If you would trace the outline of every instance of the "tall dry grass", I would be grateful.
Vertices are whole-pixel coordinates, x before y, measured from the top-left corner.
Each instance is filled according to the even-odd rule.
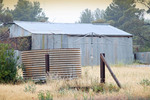
[[[60,88],[67,86],[90,86],[94,84],[98,84],[100,81],[100,69],[97,65],[97,67],[82,67],[82,77],[78,79],[69,81],[65,80],[47,80],[49,81],[45,84],[41,85],[35,85],[36,89],[34,93],[33,93],[29,91],[25,92],[25,87],[29,85],[34,84],[33,82],[23,83],[19,85],[4,84],[0,84],[0,100],[38,100],[38,93],[41,91],[46,91],[48,90],[53,95],[54,99],[63,100],[67,100],[65,99],[72,100],[83,100],[85,96],[86,97],[90,98],[90,96],[96,100],[102,99],[105,100],[105,99],[110,100],[115,99],[113,100],[119,99],[123,99],[121,100],[127,99],[125,100],[130,99],[130,100],[135,99],[150,99],[150,86],[144,86],[139,83],[144,79],[146,79],[150,80],[150,68],[146,67],[134,67],[134,65],[132,66],[126,66],[112,67],[112,69],[114,73],[120,82],[122,86],[122,88],[118,91],[120,92],[110,92],[96,93],[91,90],[88,91],[90,92],[85,92],[81,91],[66,89],[60,90]],[[110,74],[106,68],[106,84],[111,84],[116,85],[116,84]]]

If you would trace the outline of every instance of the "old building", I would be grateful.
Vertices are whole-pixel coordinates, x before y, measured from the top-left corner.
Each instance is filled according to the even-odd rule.
[[[68,24],[62,23],[57,23],[37,22],[33,22],[15,21],[13,25],[10,28],[10,38],[25,37],[31,37],[31,43],[30,41],[31,48],[32,50],[37,49],[44,49],[65,48],[80,48],[81,52],[81,56],[82,66],[95,65],[99,65],[100,52],[101,53],[105,53],[105,55],[107,60],[110,64],[123,63],[132,63],[133,59],[132,39],[132,35],[119,29],[107,24],[78,24],[80,23],[75,24],[67,23]]]

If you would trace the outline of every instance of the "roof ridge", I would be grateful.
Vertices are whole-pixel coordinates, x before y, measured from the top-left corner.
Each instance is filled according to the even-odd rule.
[[[92,32],[100,35],[104,34],[102,35],[110,35],[110,36],[114,35],[131,36],[132,36],[132,35],[124,31],[114,27],[108,24],[97,24],[99,25],[95,24],[77,23],[56,23],[42,22],[38,22],[22,21],[14,21],[14,25],[15,24],[28,31],[31,33],[36,34],[50,34],[54,33],[57,34],[67,34],[76,35],[74,34],[79,35],[84,35],[90,32]]]

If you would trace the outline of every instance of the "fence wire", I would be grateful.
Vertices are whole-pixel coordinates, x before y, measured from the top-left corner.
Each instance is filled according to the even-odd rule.
[[[12,47],[13,49],[22,51],[31,50],[31,36],[27,37],[20,37],[10,38],[10,30],[8,29],[7,31],[3,32],[0,33],[0,43],[9,44],[11,49]]]

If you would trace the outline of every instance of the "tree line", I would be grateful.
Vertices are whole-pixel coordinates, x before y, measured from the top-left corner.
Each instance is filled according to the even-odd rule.
[[[38,2],[31,2],[27,0],[18,0],[17,4],[15,5],[13,10],[10,10],[9,7],[5,8],[4,9],[3,0],[0,0],[0,42],[1,40],[1,39],[7,35],[6,32],[7,32],[9,28],[8,28],[13,21],[13,20],[24,21],[37,21],[44,22],[48,21],[48,17],[46,17],[46,16],[41,7],[40,8],[40,3]]]
[[[132,34],[133,36],[133,41],[134,47],[139,49],[141,51],[149,51],[150,49],[150,21],[144,19],[144,15],[145,13],[150,14],[150,1],[144,0],[113,0],[113,2],[107,7],[105,11],[98,9],[97,9],[93,12],[89,9],[85,9],[81,14],[79,23],[108,23],[113,26],[125,31]],[[147,8],[146,10],[141,8],[137,8],[137,4],[140,4],[146,7]]]
[[[45,16],[45,14],[40,6],[40,3],[38,2],[33,2],[33,3],[27,0],[18,0],[17,4],[15,5],[13,10],[11,10],[7,7],[8,8],[4,8],[3,1],[4,0],[1,0],[0,5],[0,22],[2,23],[6,23],[10,22],[9,23],[13,21],[13,20],[24,21],[40,21],[44,22],[48,20],[48,17]]]

